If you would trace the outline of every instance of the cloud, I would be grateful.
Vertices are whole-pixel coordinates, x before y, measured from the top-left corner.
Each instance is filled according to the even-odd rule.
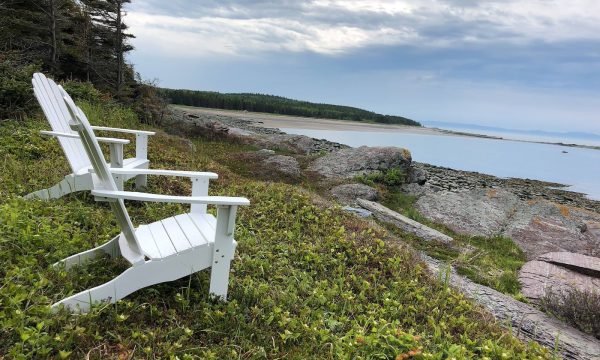
[[[457,0],[341,0],[281,1],[213,0],[187,1],[183,0],[165,1],[152,0],[134,3],[126,20],[137,37],[135,45],[168,53],[174,56],[250,56],[267,52],[309,52],[328,55],[339,55],[363,48],[382,46],[414,46],[434,48],[465,46],[484,46],[490,44],[506,44],[521,45],[538,42],[549,43],[595,40],[600,32],[600,2],[596,0],[571,0],[567,3],[559,0],[514,0],[492,1]]]

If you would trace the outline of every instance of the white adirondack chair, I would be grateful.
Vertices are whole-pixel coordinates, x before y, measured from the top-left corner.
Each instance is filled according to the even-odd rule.
[[[80,137],[75,139],[83,148],[93,167],[96,187],[91,191],[98,201],[108,201],[122,232],[107,243],[97,248],[69,257],[54,265],[64,264],[67,268],[104,253],[114,256],[119,254],[129,261],[133,266],[109,282],[66,298],[52,305],[55,310],[62,304],[75,311],[86,312],[95,301],[114,302],[142,288],[159,283],[174,280],[211,267],[210,293],[225,300],[227,295],[230,264],[237,244],[233,238],[237,206],[249,205],[249,200],[240,197],[194,196],[204,191],[208,180],[218,177],[215,173],[138,169],[110,169],[104,159],[92,128],[80,109],[66,96],[65,101],[71,117],[71,127]],[[191,178],[193,185],[192,196],[174,196],[122,191],[118,187],[111,175],[115,174],[136,175],[141,174],[178,176]],[[191,212],[134,228],[123,200],[132,200],[191,204]],[[217,205],[217,218],[206,212],[207,204]]]
[[[62,97],[70,97],[62,87],[40,73],[35,73],[32,80],[34,93],[53,131],[41,131],[42,134],[52,136],[58,139],[73,172],[57,184],[47,189],[43,189],[26,195],[25,198],[37,198],[46,199],[59,198],[72,192],[87,190],[91,190],[93,186],[91,173],[92,165],[87,157],[76,132],[72,131],[69,126],[69,112]],[[149,167],[149,161],[147,157],[148,137],[155,134],[155,132],[93,126],[94,130],[136,134],[136,157],[123,160],[123,146],[129,143],[129,140],[109,138],[97,138],[98,141],[108,143],[110,150],[110,164],[111,168],[136,169],[145,169]],[[147,174],[117,174],[114,179],[121,190],[124,181],[136,176],[136,188],[144,188],[147,183]]]

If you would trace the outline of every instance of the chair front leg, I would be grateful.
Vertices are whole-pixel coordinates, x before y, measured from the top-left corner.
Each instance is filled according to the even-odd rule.
[[[112,143],[109,144],[110,150],[110,168],[123,168],[123,144],[118,144]],[[118,189],[123,190],[124,179],[124,175],[113,174],[114,179]]]
[[[147,154],[148,150],[148,134],[136,134],[136,159],[143,159],[148,160]],[[137,189],[145,189],[147,186],[147,175],[143,174],[136,176],[135,185]]]
[[[213,250],[213,259],[211,267],[211,273],[209,293],[221,299],[226,301],[229,281],[230,265],[234,250],[235,250],[233,239],[233,235],[235,226],[235,219],[237,210],[237,206],[217,206],[217,220],[214,247]]]

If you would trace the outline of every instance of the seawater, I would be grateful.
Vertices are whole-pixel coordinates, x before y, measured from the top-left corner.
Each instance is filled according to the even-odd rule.
[[[600,200],[600,150],[506,140],[500,140],[448,135],[432,135],[390,132],[368,132],[282,128],[281,130],[291,134],[299,134],[341,143],[354,147],[363,146],[395,146],[410,149],[414,161],[461,170],[479,172],[505,178],[517,178],[541,180],[568,185],[568,190],[587,194],[590,199]]]

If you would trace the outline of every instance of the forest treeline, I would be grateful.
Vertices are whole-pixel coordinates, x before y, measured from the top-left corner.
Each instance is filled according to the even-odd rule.
[[[35,107],[31,89],[31,75],[37,71],[41,71],[58,81],[79,81],[93,84],[95,88],[123,103],[133,106],[145,121],[152,120],[147,118],[155,116],[161,101],[153,92],[153,87],[142,82],[136,74],[132,66],[125,61],[125,55],[134,49],[129,40],[134,37],[129,31],[124,19],[126,13],[124,7],[132,0],[0,0],[0,119],[25,115]]]
[[[399,116],[385,115],[353,107],[300,101],[272,95],[252,94],[245,93],[237,94],[228,94],[213,92],[162,88],[159,92],[173,104],[233,110],[241,110],[308,117],[362,121],[382,123],[421,126],[419,122]]]

